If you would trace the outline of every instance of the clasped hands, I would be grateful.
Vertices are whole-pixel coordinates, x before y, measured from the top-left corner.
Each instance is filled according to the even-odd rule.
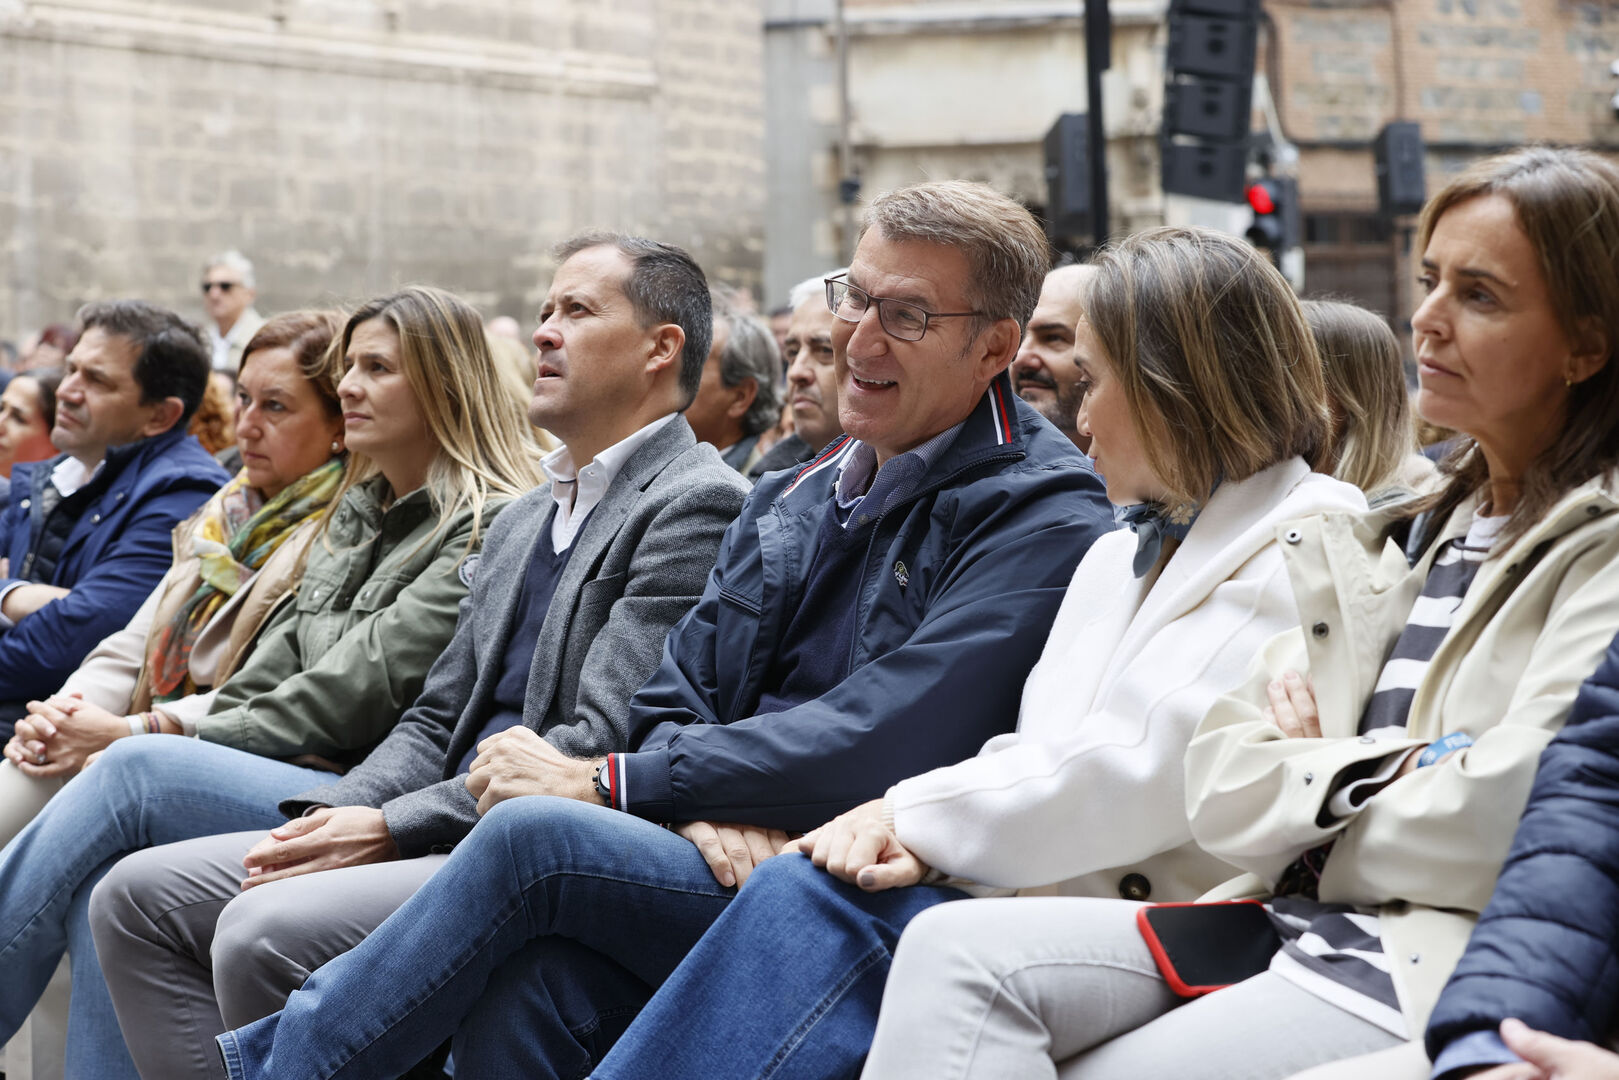
[[[71,776],[88,763],[89,759],[116,739],[130,733],[127,719],[85,701],[77,692],[69,695],[54,695],[43,701],[27,702],[28,716],[16,722],[14,735],[4,748],[5,757],[25,775],[42,779]]]
[[[720,885],[741,887],[756,867],[766,859],[785,851],[808,855],[814,864],[839,879],[871,893],[920,883],[930,868],[901,844],[891,827],[884,822],[881,799],[864,803],[794,840],[781,830],[744,825],[698,821],[679,825],[676,831],[697,846]]]

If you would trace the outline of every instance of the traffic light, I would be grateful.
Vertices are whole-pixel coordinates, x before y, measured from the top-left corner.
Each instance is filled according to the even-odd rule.
[[[1270,251],[1277,255],[1300,244],[1297,182],[1290,177],[1264,177],[1249,185],[1246,191],[1246,199],[1254,213],[1253,221],[1245,234],[1246,239],[1256,247]]]

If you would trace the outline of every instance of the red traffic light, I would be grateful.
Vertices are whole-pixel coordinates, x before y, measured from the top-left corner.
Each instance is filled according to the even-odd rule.
[[[1246,199],[1256,214],[1267,215],[1274,213],[1276,209],[1275,201],[1267,185],[1259,182],[1248,187],[1246,193]]]

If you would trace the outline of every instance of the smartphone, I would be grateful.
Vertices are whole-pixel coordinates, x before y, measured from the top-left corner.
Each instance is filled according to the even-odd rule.
[[[1155,904],[1144,907],[1137,912],[1137,925],[1169,987],[1180,997],[1197,997],[1242,981],[1266,970],[1282,942],[1262,904],[1254,899],[1227,902]]]

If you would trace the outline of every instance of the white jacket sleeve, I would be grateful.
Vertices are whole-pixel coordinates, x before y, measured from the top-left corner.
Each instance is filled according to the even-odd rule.
[[[125,627],[103,639],[64,683],[61,693],[80,693],[86,701],[119,715],[128,713],[144,662],[147,641],[160,599],[172,582],[166,574]]]
[[[933,867],[949,875],[997,887],[1024,888],[1048,884],[1146,858],[1191,840],[1184,804],[1183,756],[1194,729],[1219,696],[1239,684],[1262,643],[1298,622],[1293,594],[1279,553],[1272,547],[1262,552],[1190,610],[1157,631],[1114,677],[1098,709],[1072,719],[1035,715],[1035,711],[1063,709],[1061,666],[1042,672],[1043,688],[1031,678],[1018,735],[993,739],[976,758],[901,782],[888,795],[900,842]]]

